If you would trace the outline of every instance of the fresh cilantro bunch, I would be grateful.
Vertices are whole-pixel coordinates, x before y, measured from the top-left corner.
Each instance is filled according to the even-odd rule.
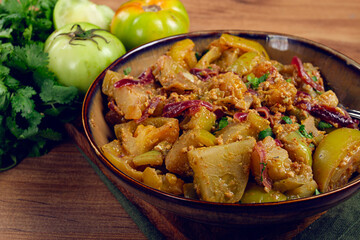
[[[52,14],[56,0],[4,0],[0,5],[0,171],[6,170],[14,166],[22,159],[28,156],[38,156],[44,154],[51,147],[54,142],[62,139],[63,124],[73,119],[80,106],[77,88],[62,86],[57,82],[54,74],[48,70],[48,55],[43,51],[44,42],[53,31]]]

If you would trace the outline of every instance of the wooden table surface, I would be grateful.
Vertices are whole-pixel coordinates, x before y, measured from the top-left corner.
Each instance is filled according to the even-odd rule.
[[[48,154],[42,157],[25,159],[15,168],[9,171],[0,173],[0,239],[145,239],[144,235],[97,175],[81,153],[72,139],[68,138],[57,146]],[[291,0],[223,0],[219,1],[203,0],[182,0],[189,14],[191,24],[190,31],[203,30],[228,29],[257,30],[284,33],[304,37],[322,43],[343,53],[360,63],[360,1],[356,0]],[[125,1],[107,0],[94,0],[94,2],[108,5],[115,10]]]

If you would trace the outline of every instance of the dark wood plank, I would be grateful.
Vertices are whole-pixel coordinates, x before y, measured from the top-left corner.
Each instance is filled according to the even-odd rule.
[[[23,161],[14,169],[0,174],[0,239],[50,239],[59,238],[88,239],[145,239],[144,235],[140,232],[138,228],[97,175],[70,139],[69,139],[45,156],[38,158],[28,158]]]

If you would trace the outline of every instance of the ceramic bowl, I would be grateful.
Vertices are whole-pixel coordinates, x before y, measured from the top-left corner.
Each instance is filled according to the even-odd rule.
[[[298,37],[273,33],[250,31],[203,31],[170,37],[149,43],[134,49],[118,59],[100,74],[88,90],[84,101],[82,115],[85,132],[88,139],[99,159],[99,163],[103,165],[102,171],[105,171],[118,181],[123,188],[140,198],[159,208],[196,221],[224,225],[232,224],[245,225],[280,223],[304,219],[325,211],[331,208],[352,196],[360,187],[360,177],[353,178],[345,187],[315,196],[275,203],[247,204],[228,204],[207,202],[180,197],[151,188],[119,171],[100,151],[100,146],[107,143],[114,138],[113,130],[109,128],[104,119],[104,112],[106,108],[105,98],[101,92],[101,87],[106,70],[121,71],[130,66],[133,75],[139,74],[154,62],[158,57],[166,52],[174,42],[187,38],[192,39],[196,45],[196,50],[200,52],[206,48],[211,41],[219,38],[222,33],[227,33],[258,41],[264,46],[270,57],[288,65],[295,54],[305,62],[311,62],[319,68],[329,87],[334,90],[343,105],[353,109],[360,109],[360,65],[342,54],[318,43]]]

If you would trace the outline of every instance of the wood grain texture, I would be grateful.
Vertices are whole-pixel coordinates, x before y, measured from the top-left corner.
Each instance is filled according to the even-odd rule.
[[[14,169],[0,174],[0,239],[145,239],[144,235],[110,192],[78,150],[73,141],[69,138],[57,146],[48,154],[39,158],[28,158],[23,161]],[[182,0],[188,11],[191,23],[190,31],[222,29],[241,29],[256,30],[285,33],[303,37],[322,43],[343,53],[356,61],[360,63],[360,0],[320,0],[316,1],[306,0],[247,0],[243,1],[235,0],[212,1],[208,0]],[[224,231],[214,228],[208,230],[206,226],[177,219],[173,216],[162,213],[163,219],[149,219],[155,223],[162,223],[157,226],[162,232],[169,234],[178,230],[177,239],[186,238],[180,234],[185,231],[188,238],[200,238],[201,232],[208,237],[221,235]],[[107,0],[93,0],[93,2],[107,5],[115,10],[125,1]],[[279,234],[277,239],[289,239],[306,226],[306,222],[305,225],[297,225],[290,234]],[[147,215],[156,216],[150,211],[160,211],[139,201],[135,202]],[[171,223],[179,221],[178,229],[171,229]],[[234,233],[228,230],[228,234]]]

